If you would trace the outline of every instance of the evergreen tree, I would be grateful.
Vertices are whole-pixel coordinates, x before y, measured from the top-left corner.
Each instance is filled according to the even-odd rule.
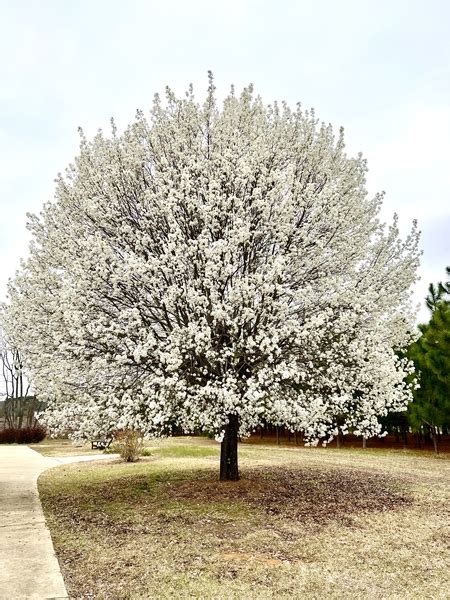
[[[418,429],[424,426],[429,428],[434,444],[435,452],[438,453],[438,432],[443,428],[447,428],[450,423],[450,301],[449,297],[450,287],[450,282],[436,285],[431,284],[429,288],[429,294],[426,299],[426,304],[432,311],[431,319],[428,324],[418,326],[422,333],[421,337],[411,345],[408,351],[408,355],[415,365],[419,387],[414,391],[414,400],[409,409],[409,420],[413,428]],[[447,275],[450,275],[450,268],[447,266]]]

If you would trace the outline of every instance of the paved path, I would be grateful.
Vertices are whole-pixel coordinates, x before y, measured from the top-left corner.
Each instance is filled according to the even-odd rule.
[[[62,464],[90,460],[110,458],[112,455],[100,455],[60,457],[44,457],[26,446],[16,445],[0,445],[0,600],[21,600],[25,599],[38,600],[68,598],[64,583],[48,529],[46,525],[37,489],[37,479],[40,473],[49,468]]]

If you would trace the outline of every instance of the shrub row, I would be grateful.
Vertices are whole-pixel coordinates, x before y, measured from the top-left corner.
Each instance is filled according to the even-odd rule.
[[[0,430],[0,443],[17,443],[22,444],[37,443],[43,440],[46,436],[46,432],[44,428],[37,426],[36,427],[16,428],[9,428]]]

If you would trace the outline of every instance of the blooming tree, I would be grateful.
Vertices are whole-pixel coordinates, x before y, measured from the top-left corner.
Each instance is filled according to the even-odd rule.
[[[100,133],[90,142],[81,134],[80,154],[57,183],[55,200],[45,206],[40,216],[30,216],[29,227],[33,236],[30,255],[10,286],[10,304],[3,319],[11,337],[24,356],[36,394],[47,400],[46,423],[53,431],[69,430],[73,436],[88,437],[119,428],[137,428],[149,436],[165,434],[174,426],[211,432],[221,441],[220,479],[238,479],[237,441],[264,421],[304,432],[308,444],[331,440],[339,428],[367,436],[379,433],[378,416],[405,406],[411,394],[403,379],[410,365],[393,351],[407,343],[412,321],[409,289],[415,280],[418,258],[416,225],[404,242],[399,239],[396,219],[388,229],[378,220],[382,196],[368,197],[365,185],[366,161],[346,156],[342,130],[336,138],[331,127],[319,123],[313,112],[276,104],[265,106],[250,86],[237,97],[233,89],[219,109],[211,76],[205,104],[196,103],[192,89],[181,99],[167,88],[165,103],[156,95],[149,121],[141,112],[121,136],[113,123],[110,138]]]

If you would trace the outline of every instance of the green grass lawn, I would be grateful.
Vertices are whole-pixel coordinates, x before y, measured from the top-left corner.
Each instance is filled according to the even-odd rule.
[[[180,438],[149,444],[151,455],[132,465],[115,460],[62,466],[44,473],[39,480],[39,492],[71,599],[177,598],[448,598],[448,559],[450,479],[448,458],[425,457],[413,452],[367,450],[283,448],[245,444],[240,445],[241,482],[218,483],[219,445],[209,440]]]

